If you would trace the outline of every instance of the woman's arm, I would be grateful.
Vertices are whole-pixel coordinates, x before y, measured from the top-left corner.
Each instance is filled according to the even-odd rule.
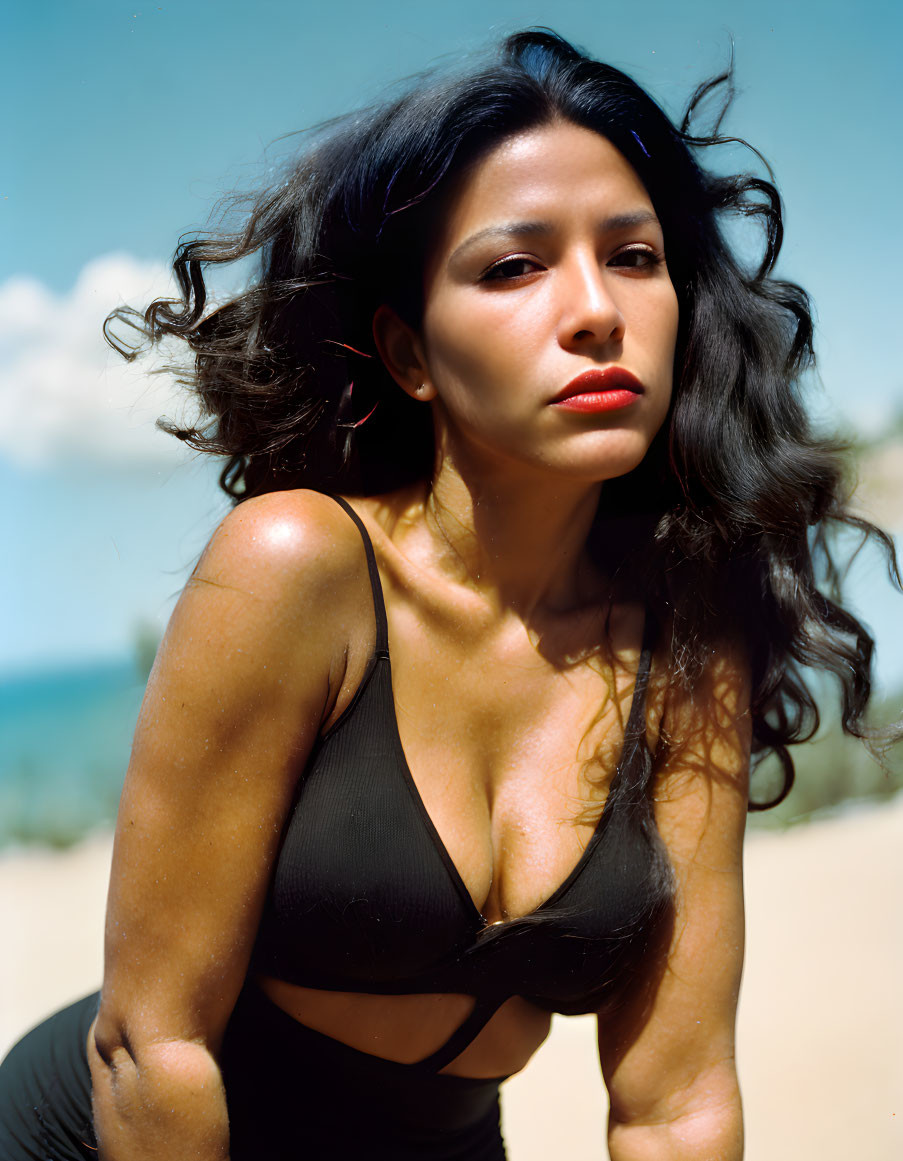
[[[215,534],[177,606],[147,686],[118,817],[106,930],[105,971],[100,1010],[88,1045],[101,1161],[222,1160],[229,1156],[226,1102],[215,1057],[246,971],[282,827],[299,774],[344,677],[350,588],[359,600],[360,545],[354,530],[331,500],[311,493],[284,493],[246,502],[229,515]]]
[[[749,745],[748,685],[746,668],[733,650],[719,653],[694,703],[666,709],[662,730],[670,749],[656,794],[656,819],[675,873],[674,927],[662,933],[659,949],[651,955],[648,974],[626,1007],[599,1020],[599,1053],[610,1096],[609,1148],[612,1161],[739,1161],[743,1153],[743,1124],[734,1057],[734,1031],[744,946],[742,844],[747,809]]]

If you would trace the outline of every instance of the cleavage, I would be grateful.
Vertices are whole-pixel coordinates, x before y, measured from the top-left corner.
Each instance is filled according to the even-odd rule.
[[[477,910],[486,922],[497,922],[531,913],[558,890],[579,863],[594,831],[617,758],[629,704],[630,674],[620,674],[617,708],[600,675],[585,675],[579,685],[564,675],[541,674],[537,665],[507,673],[499,667],[455,664],[444,668],[433,653],[432,664],[420,662],[398,675],[397,653],[406,661],[407,651],[391,645],[394,712],[409,775],[443,849]],[[595,707],[590,699],[594,692],[600,699]]]

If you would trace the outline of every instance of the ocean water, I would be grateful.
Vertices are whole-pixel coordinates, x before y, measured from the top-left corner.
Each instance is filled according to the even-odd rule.
[[[66,845],[72,843],[96,825],[113,822],[146,680],[132,661],[93,664],[0,681],[0,848],[20,841]]]

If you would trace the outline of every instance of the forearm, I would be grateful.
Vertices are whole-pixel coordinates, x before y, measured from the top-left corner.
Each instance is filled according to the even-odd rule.
[[[610,1118],[608,1133],[608,1144],[611,1161],[742,1161],[744,1140],[741,1106],[738,1098],[726,1104],[688,1110],[676,1118],[655,1122],[621,1122]]]
[[[228,1119],[224,1089],[217,1064],[203,1045],[182,1041],[170,1041],[146,1047],[132,1055],[123,1046],[101,1056],[93,1044],[89,1045],[92,1079],[94,1120],[97,1135],[99,1161],[159,1161],[163,1158],[177,1158],[181,1161],[228,1161],[229,1149]]]

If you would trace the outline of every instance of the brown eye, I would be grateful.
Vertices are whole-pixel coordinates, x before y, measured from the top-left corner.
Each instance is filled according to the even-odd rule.
[[[661,256],[654,251],[646,247],[632,247],[615,254],[607,263],[611,266],[639,269],[658,265],[661,261]]]
[[[538,269],[538,264],[531,259],[518,257],[513,257],[501,261],[488,269],[481,277],[481,281],[501,281],[521,277]]]

